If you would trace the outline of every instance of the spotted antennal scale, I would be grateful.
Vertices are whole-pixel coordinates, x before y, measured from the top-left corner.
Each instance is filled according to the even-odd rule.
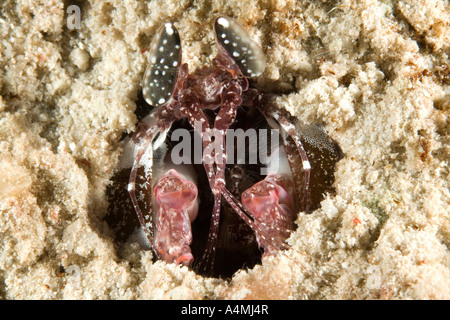
[[[239,67],[243,75],[247,77],[255,77],[260,75],[264,71],[266,64],[266,58],[260,47],[249,37],[247,33],[237,22],[230,18],[220,17],[215,20],[215,28],[216,38],[218,42],[228,53],[237,64]]]
[[[149,63],[144,75],[142,88],[144,98],[147,103],[153,106],[161,106],[171,99],[174,89],[179,65],[181,64],[181,43],[179,33],[172,23],[166,23],[158,32],[155,36],[152,42],[149,53]]]

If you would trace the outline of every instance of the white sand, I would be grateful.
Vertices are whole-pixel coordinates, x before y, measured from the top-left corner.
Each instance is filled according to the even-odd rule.
[[[81,30],[67,30],[67,15],[61,1],[2,1],[0,18],[0,297],[7,299],[121,299],[199,298],[253,299],[450,299],[449,253],[450,237],[449,203],[449,113],[450,107],[449,27],[450,7],[446,0],[390,0],[340,1],[337,5],[284,0],[260,1],[177,1],[84,1],[81,7]],[[152,263],[152,253],[130,244],[119,260],[109,229],[101,220],[107,209],[105,191],[122,151],[119,139],[124,131],[132,132],[136,124],[135,103],[146,62],[145,50],[157,28],[166,21],[173,21],[183,37],[183,58],[191,70],[211,61],[215,53],[212,22],[219,13],[239,20],[266,52],[269,66],[258,81],[260,87],[272,91],[293,93],[279,96],[278,103],[307,122],[320,121],[347,155],[338,163],[335,183],[336,195],[327,197],[313,215],[298,215],[298,230],[289,240],[294,249],[251,270],[238,272],[230,282],[203,278],[184,268],[162,262]]]

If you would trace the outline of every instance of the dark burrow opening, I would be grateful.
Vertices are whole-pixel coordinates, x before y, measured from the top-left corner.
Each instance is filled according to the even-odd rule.
[[[214,264],[199,268],[199,263],[206,247],[210,226],[213,204],[213,197],[205,171],[202,164],[194,164],[193,168],[197,176],[197,182],[199,205],[199,213],[192,225],[193,240],[191,246],[194,261],[193,270],[204,276],[217,277],[228,279],[237,271],[241,269],[249,269],[261,263],[262,249],[258,248],[255,235],[247,225],[222,197],[222,204],[219,231]],[[342,158],[342,153],[338,145],[327,136],[320,126],[314,125],[298,125],[302,137],[302,141],[312,167],[307,202],[303,199],[304,181],[304,172],[301,165],[302,161],[297,152],[291,139],[287,138],[286,153],[294,159],[291,163],[291,168],[297,192],[296,201],[299,209],[311,212],[319,207],[326,193],[333,193],[334,173],[336,163]],[[135,235],[140,225],[130,199],[127,189],[130,171],[125,169],[115,173],[107,190],[109,206],[104,219],[114,234],[118,249],[127,242],[136,241]],[[258,156],[258,162],[249,164],[249,155],[247,151],[245,164],[227,164],[226,171],[226,178],[227,188],[239,199],[242,192],[265,177],[260,173],[263,166]],[[249,129],[270,129],[269,125],[262,114],[255,109],[240,107],[238,111],[237,118],[231,129],[241,128],[245,131]],[[167,150],[171,150],[180,141],[171,141],[171,134],[175,129],[182,128],[189,130],[193,142],[194,132],[186,120],[179,120],[174,123],[166,139]],[[145,102],[140,96],[136,113],[140,121],[148,112]],[[204,111],[213,122],[215,111]],[[249,150],[249,140],[245,138],[245,150]],[[235,142],[235,148],[240,148],[244,146],[239,146]],[[153,170],[159,170],[156,163]],[[144,181],[137,181],[138,185]],[[194,158],[193,148],[191,154]],[[270,144],[270,140],[264,143]]]

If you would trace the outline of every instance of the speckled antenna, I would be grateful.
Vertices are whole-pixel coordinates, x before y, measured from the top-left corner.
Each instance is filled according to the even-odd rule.
[[[237,22],[230,18],[226,17],[220,17],[216,19],[214,27],[217,41],[228,53],[238,65],[243,75],[247,77],[255,77],[260,75],[264,71],[266,64],[266,58],[260,47],[249,37],[247,33]]]
[[[149,53],[149,63],[144,75],[142,88],[143,92],[143,96],[147,103],[157,107],[162,105],[169,101],[173,93],[179,65],[181,64],[181,43],[179,33],[172,23],[165,23],[163,27],[159,30],[153,39]]]

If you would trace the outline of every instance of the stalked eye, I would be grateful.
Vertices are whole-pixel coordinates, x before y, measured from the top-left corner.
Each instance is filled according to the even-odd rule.
[[[237,22],[230,18],[220,17],[215,20],[215,28],[216,38],[219,44],[223,46],[228,53],[237,64],[241,70],[242,74],[247,77],[255,77],[260,75],[264,71],[266,63],[266,58],[260,47],[249,37],[247,33]]]
[[[181,43],[179,34],[176,28],[170,23],[166,23],[158,32],[155,36],[152,42],[149,53],[149,63],[144,75],[142,88],[143,92],[143,96],[147,103],[153,106],[160,106],[166,103],[172,96],[174,89],[178,68],[181,62]]]

